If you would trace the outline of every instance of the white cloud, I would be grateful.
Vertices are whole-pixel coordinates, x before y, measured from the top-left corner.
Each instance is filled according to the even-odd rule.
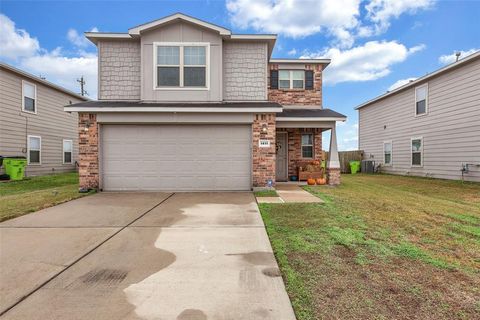
[[[405,13],[413,14],[420,10],[424,10],[433,7],[435,0],[372,0],[365,7],[367,13],[366,18],[374,23],[373,27],[374,29],[374,33],[378,34],[384,32],[389,28],[391,19],[396,18]]]
[[[320,0],[227,0],[227,7],[231,20],[234,25],[240,28],[246,28],[251,27],[260,31],[274,33],[280,33],[288,37],[297,38],[305,37],[320,32],[327,32],[336,38],[343,45],[350,45],[352,41],[352,37],[350,31],[358,25],[359,5],[361,0],[340,0],[334,1]]]
[[[69,29],[67,33],[67,37],[70,42],[76,46],[81,48],[85,48],[92,44],[83,34],[79,34],[76,29]],[[92,32],[98,32],[98,28],[95,27],[90,30]]]
[[[440,56],[438,60],[439,60],[439,63],[444,64],[448,64],[452,63],[456,61],[456,53],[457,51],[455,51],[451,54],[448,54]],[[460,55],[460,59],[462,59],[469,55],[470,55],[480,50],[480,49],[469,49],[471,50],[463,51],[464,50],[459,51],[458,52],[462,53]]]
[[[397,81],[388,88],[388,91],[392,91],[408,83],[417,79],[418,78],[411,77],[413,78],[402,79]]]
[[[351,123],[349,119],[345,122],[337,122],[337,146],[339,151],[343,151],[358,150],[358,123]],[[322,149],[328,152],[330,143],[330,129],[322,134]]]
[[[97,94],[97,57],[95,54],[83,53],[79,56],[73,57],[69,57],[62,55],[62,50],[58,48],[50,52],[44,54],[28,57],[22,60],[20,64],[21,68],[35,74],[41,74],[49,81],[78,93],[80,88],[76,80],[83,75],[86,82],[86,88],[88,93],[91,98],[96,98]]]
[[[41,74],[49,81],[71,90],[75,92],[79,92],[79,85],[75,80],[83,75],[87,83],[86,87],[92,99],[97,97],[97,55],[80,50],[73,56],[64,54],[63,50],[59,48],[50,51],[42,49],[37,39],[32,38],[27,31],[16,29],[13,21],[7,17],[0,14],[1,37],[0,48],[0,54],[1,58],[25,71],[29,72],[35,75]],[[3,50],[6,46],[7,50]]]
[[[300,38],[322,32],[333,38],[333,45],[342,48],[348,48],[353,46],[357,37],[369,37],[384,32],[389,28],[391,20],[405,13],[413,14],[420,10],[431,8],[436,0],[372,0],[364,5],[365,1],[357,0],[338,0],[334,1],[328,0],[227,0],[227,9],[229,13],[231,22],[237,27],[245,29],[250,27],[262,32],[278,33],[288,37]]]
[[[287,54],[291,56],[295,56],[297,54],[297,50],[294,48],[290,50],[290,52],[289,50]]]
[[[16,59],[27,56],[30,56],[36,53],[40,48],[38,40],[36,38],[32,38],[25,30],[21,29],[17,29],[14,22],[6,16],[0,13],[0,57],[5,58],[12,59]]]
[[[350,81],[365,81],[376,80],[389,74],[391,65],[402,62],[410,55],[424,49],[424,45],[415,46],[411,48],[407,48],[406,46],[395,41],[371,41],[362,45],[346,50],[342,50],[335,48],[331,48],[320,52],[305,54],[300,58],[329,58],[333,60],[324,73],[324,82],[332,84]]]

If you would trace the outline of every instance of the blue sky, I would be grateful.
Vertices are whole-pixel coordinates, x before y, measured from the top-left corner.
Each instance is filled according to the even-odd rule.
[[[177,12],[181,12],[229,28],[235,33],[277,33],[278,38],[273,58],[328,57],[333,61],[324,74],[323,106],[331,108],[347,115],[350,119],[344,124],[339,126],[339,149],[355,149],[357,145],[357,114],[353,107],[386,91],[395,83],[418,77],[435,70],[452,61],[454,51],[463,51],[462,57],[480,48],[480,1],[389,0],[344,0],[330,1],[324,0],[308,1],[288,0],[168,1],[10,1],[2,0],[0,4],[0,59],[78,92],[77,77],[84,75],[87,80],[87,89],[92,97],[96,98],[96,48],[83,38],[82,32],[92,30],[119,32],[126,32],[130,27]]]

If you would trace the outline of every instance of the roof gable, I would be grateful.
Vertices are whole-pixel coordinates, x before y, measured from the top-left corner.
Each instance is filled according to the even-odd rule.
[[[128,33],[132,36],[139,36],[143,32],[156,28],[169,23],[180,21],[185,21],[217,32],[221,35],[231,35],[231,31],[225,28],[201,20],[181,13],[175,13],[175,14],[159,19],[137,26],[129,29]]]

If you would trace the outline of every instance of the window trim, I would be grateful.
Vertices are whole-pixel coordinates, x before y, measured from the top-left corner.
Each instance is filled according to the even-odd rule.
[[[73,164],[73,140],[71,139],[63,139],[62,142],[62,163],[65,164]],[[64,145],[66,141],[69,141],[71,144],[71,152],[70,150],[71,156],[71,161],[69,162],[65,162],[65,152]]]
[[[37,98],[37,88],[36,84],[23,80],[22,81],[21,95],[22,105],[22,112],[33,114],[37,114],[38,107]],[[34,96],[35,105],[34,103],[35,108],[33,112],[25,109],[25,100],[24,85],[26,84],[30,85],[34,87]]]
[[[290,90],[306,90],[305,87],[305,71],[307,70],[301,69],[279,69],[278,72],[279,72],[278,77],[278,90],[285,90],[283,91]],[[293,76],[293,72],[296,72],[294,71],[299,71],[303,72],[303,83],[302,88],[293,88],[293,80],[294,82]],[[288,71],[289,73],[289,88],[281,88],[280,85],[280,80],[281,82],[280,76],[280,72],[282,71]]]
[[[27,164],[30,165],[41,165],[42,163],[42,140],[41,136],[31,135],[27,135]],[[39,162],[37,163],[31,163],[30,158],[30,153],[31,149],[30,146],[30,138],[38,138],[39,140],[39,145],[40,147],[38,151],[39,151]],[[38,150],[33,150],[36,151]]]
[[[414,90],[415,96],[414,107],[414,111],[415,117],[421,117],[427,115],[429,110],[428,111],[429,99],[429,92],[428,83],[426,83],[415,87]],[[425,112],[420,114],[417,114],[417,90],[425,87],[426,88],[425,107]]]
[[[410,166],[412,167],[416,167],[420,168],[423,167],[424,163],[424,158],[423,160],[424,154],[424,149],[423,136],[418,136],[420,137],[415,137],[411,138],[410,143]],[[413,162],[413,155],[412,144],[414,140],[420,140],[421,142],[421,152],[420,150],[421,155],[420,159],[421,163],[420,165],[414,165]]]
[[[175,90],[186,91],[210,91],[210,42],[153,42],[153,91],[166,91],[170,90],[177,91]],[[185,67],[184,62],[184,46],[204,46],[206,49],[206,59],[205,64],[206,71],[205,87],[184,87],[183,84],[184,79],[183,78],[184,72],[183,68]],[[158,46],[179,46],[179,64],[179,78],[180,86],[165,87],[161,87],[157,86],[157,76],[158,72],[157,57]]]
[[[300,139],[301,153],[301,158],[304,159],[314,159],[315,157],[315,152],[314,145],[315,143],[314,138],[314,134],[312,133],[301,133]],[[308,147],[312,147],[312,156],[310,157],[304,157],[303,152],[303,148],[304,146]],[[303,135],[311,135],[312,137],[312,144],[310,145],[304,145],[303,142]]]
[[[393,144],[392,140],[388,140],[390,141],[384,141],[383,144],[383,165],[386,166],[393,166]],[[390,144],[391,148],[390,155],[390,163],[387,164],[385,160],[385,146],[386,144]]]

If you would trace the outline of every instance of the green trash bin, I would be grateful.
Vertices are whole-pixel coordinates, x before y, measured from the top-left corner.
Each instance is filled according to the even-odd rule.
[[[355,174],[360,171],[360,167],[361,163],[360,161],[350,161],[349,163],[351,171],[351,174]]]
[[[13,157],[9,158],[4,158],[3,160],[3,164],[5,171],[5,173],[9,175],[11,180],[22,180],[24,177],[25,169],[27,162],[27,160],[23,157]]]

